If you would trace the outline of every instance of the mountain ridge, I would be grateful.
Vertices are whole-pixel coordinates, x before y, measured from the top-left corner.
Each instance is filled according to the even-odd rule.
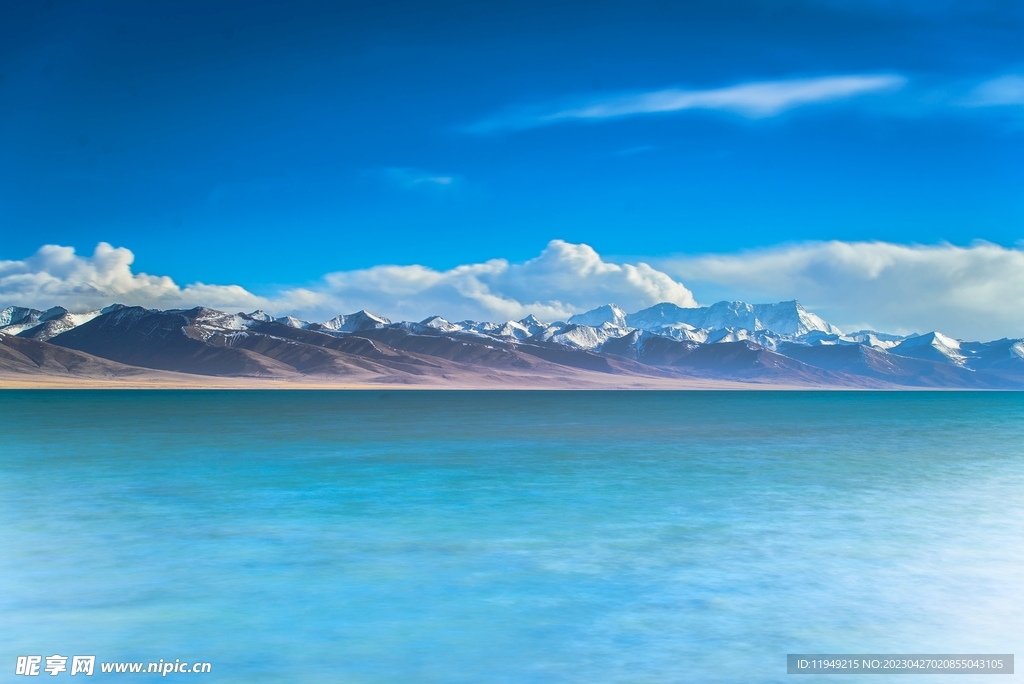
[[[116,305],[78,315],[59,307],[43,311],[14,306],[0,310],[0,340],[10,358],[5,372],[34,373],[11,337],[75,352],[129,368],[223,378],[329,378],[414,385],[445,385],[446,379],[478,377],[498,387],[512,377],[540,382],[555,377],[568,386],[597,378],[679,381],[714,380],[772,386],[896,388],[1024,389],[1024,340],[1005,339],[988,342],[963,342],[937,332],[904,336],[867,331],[846,334],[794,301],[758,305],[730,301],[689,309],[665,302],[631,314],[612,304],[548,324],[532,316],[502,323],[467,320],[453,323],[435,315],[418,322],[392,321],[364,310],[319,323],[269,315],[262,311],[232,314],[204,307],[162,310]],[[56,358],[60,351],[34,352]],[[97,370],[104,364],[90,361]]]

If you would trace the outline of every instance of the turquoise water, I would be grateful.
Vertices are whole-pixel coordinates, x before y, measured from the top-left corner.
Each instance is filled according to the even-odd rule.
[[[211,682],[783,682],[788,652],[1024,653],[1024,394],[954,393],[677,392],[0,392],[4,431],[0,462],[0,673],[13,674],[15,655],[94,654],[99,661],[199,660],[212,662]],[[991,676],[927,677],[928,681],[991,681]],[[155,675],[99,675],[100,679],[152,681]],[[799,676],[796,681],[849,681],[849,676]]]

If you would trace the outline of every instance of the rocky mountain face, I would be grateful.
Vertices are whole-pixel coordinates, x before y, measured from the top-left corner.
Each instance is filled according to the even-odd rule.
[[[318,323],[257,312],[230,314],[206,308],[162,311],[116,305],[80,315],[58,307],[44,311],[13,307],[0,311],[0,372],[33,373],[33,356],[53,365],[58,357],[75,364],[120,372],[134,368],[222,377],[351,379],[355,381],[444,385],[447,378],[475,377],[498,388],[510,377],[559,378],[570,387],[574,377],[596,373],[626,378],[715,379],[761,384],[820,387],[1024,388],[1024,341],[963,342],[937,332],[902,337],[868,330],[846,334],[793,301],[762,305],[728,302],[688,310],[666,302],[629,315],[613,303],[572,317],[566,322],[545,323],[534,317],[500,323],[473,321],[450,322],[436,315],[419,322],[397,322],[363,311]]]

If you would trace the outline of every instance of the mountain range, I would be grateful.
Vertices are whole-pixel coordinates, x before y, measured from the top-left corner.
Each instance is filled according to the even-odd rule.
[[[0,384],[32,384],[33,378],[68,384],[84,379],[123,382],[188,378],[193,386],[228,378],[354,386],[505,387],[655,387],[784,386],[791,387],[1024,389],[1024,341],[1017,339],[967,343],[936,332],[903,336],[864,330],[846,334],[794,301],[771,304],[722,303],[690,309],[665,302],[631,314],[611,304],[549,324],[533,316],[509,322],[448,321],[436,315],[418,322],[395,322],[363,310],[316,323],[262,312],[231,314],[203,307],[164,311],[116,304],[98,311],[76,314],[59,306],[45,311],[11,306],[0,311]]]

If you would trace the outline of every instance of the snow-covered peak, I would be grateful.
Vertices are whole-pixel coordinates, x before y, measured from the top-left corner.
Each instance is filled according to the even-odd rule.
[[[531,314],[517,322],[530,335],[536,335],[548,328],[549,324],[544,323],[538,319],[532,314]]]
[[[204,307],[197,307],[189,310],[170,310],[165,313],[180,314],[190,321],[187,334],[191,337],[198,339],[206,340],[218,334],[235,333],[246,330],[257,323],[247,315],[242,313],[232,314]],[[127,315],[115,311],[115,316]],[[131,312],[128,308],[125,312]]]
[[[459,322],[451,324],[459,330],[467,332],[489,335],[500,328],[501,324],[494,323],[483,321],[476,321],[467,319]]]
[[[746,330],[752,332],[760,330],[770,330],[778,334],[798,336],[817,331],[829,334],[841,334],[840,330],[803,308],[796,300],[774,304],[753,305],[740,302],[719,302],[708,307],[685,308],[669,303],[662,303],[627,316],[626,324],[630,327],[656,331],[662,328],[686,324],[696,328]]]
[[[909,337],[893,347],[889,351],[894,354],[907,357],[941,361],[959,366],[964,366],[966,362],[966,357],[961,351],[961,342],[938,332],[932,332],[924,335]]]
[[[0,326],[0,331],[10,335],[17,335],[43,341],[47,341],[100,315],[101,311],[96,311],[84,313],[72,313],[62,307],[54,307],[45,311],[15,307],[9,307],[0,312],[0,323],[8,322]]]
[[[520,340],[526,339],[534,334],[530,329],[521,323],[516,321],[508,321],[496,329],[489,330],[488,334],[499,337],[506,338],[512,338]]]
[[[664,302],[632,314],[628,314],[626,318],[627,327],[653,331],[665,327],[670,327],[682,323],[692,325],[688,320],[694,317],[694,312],[699,312],[705,309],[685,309],[673,303]]]
[[[708,338],[709,330],[695,328],[689,325],[680,323],[675,325],[662,327],[656,331],[643,331],[652,335],[684,341],[705,343]]]
[[[762,328],[785,335],[803,335],[815,331],[838,335],[843,333],[839,329],[831,325],[815,314],[808,312],[796,299],[775,304],[753,305],[752,310]]]
[[[527,336],[538,335],[548,329],[548,324],[542,322],[542,320],[535,315],[531,313],[524,318],[517,320],[516,324],[525,331]]]
[[[506,339],[513,339],[522,340],[532,336],[543,328],[536,326],[529,328],[521,322],[513,321],[508,321],[504,323],[497,323],[466,320],[455,324],[451,324],[447,332],[460,331],[477,335]]]
[[[238,331],[247,329],[253,322],[251,318],[244,314],[229,314],[216,310],[200,307],[197,311],[195,318],[195,325],[213,329]]]
[[[841,343],[849,343],[860,344],[883,350],[888,350],[909,338],[907,336],[893,335],[870,330],[862,330],[856,332],[844,334],[840,337]]]
[[[294,328],[299,329],[304,329],[309,328],[311,324],[307,321],[302,320],[289,315],[288,316],[280,317],[274,319],[274,322]]]
[[[540,321],[534,314],[530,314],[517,322],[526,327],[537,325],[542,326],[546,326],[546,324]]]
[[[444,332],[456,332],[462,330],[461,326],[452,323],[440,316],[432,316],[420,322],[419,325]]]
[[[0,311],[0,330],[12,335],[17,334],[24,330],[35,326],[40,323],[40,318],[43,312],[35,309],[10,306]]]
[[[609,339],[622,337],[627,334],[629,330],[605,323],[598,327],[577,324],[555,325],[550,326],[544,331],[534,337],[547,342],[551,342],[579,349],[594,350],[598,349]]]
[[[575,314],[569,318],[568,323],[594,327],[598,327],[605,323],[609,323],[619,328],[627,328],[626,320],[627,316],[626,312],[614,304],[608,304],[580,314]]]
[[[347,315],[340,315],[319,325],[324,329],[336,332],[353,332],[362,330],[382,328],[390,325],[391,321],[383,317],[375,315],[364,310],[361,310],[355,313]]]
[[[746,340],[751,338],[751,332],[742,328],[737,329],[731,328],[720,328],[711,330],[708,333],[705,342],[709,344],[741,341]]]
[[[764,329],[764,325],[759,320],[752,305],[741,302],[729,302],[723,301],[701,309],[693,310],[692,315],[697,316],[688,322],[700,328],[723,329],[754,331]]]
[[[22,307],[9,306],[0,311],[0,328],[19,323],[33,315],[37,316],[43,312],[34,309]]]
[[[945,335],[939,332],[933,332],[929,334],[932,338],[932,345],[940,345],[943,347],[954,350],[959,350],[960,346],[960,341]]]
[[[101,315],[101,310],[75,314],[65,310],[64,314],[56,317],[46,319],[42,324],[26,332],[22,336],[30,336],[34,339],[42,341],[48,341],[64,332],[75,328]]]
[[[262,310],[257,310],[245,315],[250,319],[261,322],[272,322],[274,319],[274,317]]]

